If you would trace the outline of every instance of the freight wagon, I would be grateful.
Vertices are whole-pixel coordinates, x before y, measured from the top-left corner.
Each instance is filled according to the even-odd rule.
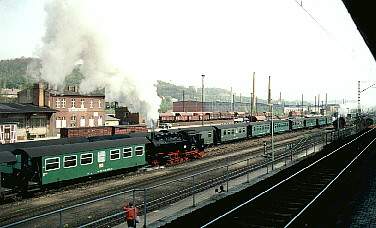
[[[133,132],[147,132],[148,130],[146,126],[147,125],[121,125],[117,126],[108,126],[92,127],[70,128],[61,128],[60,131],[60,136],[61,138],[82,137],[87,137],[102,136],[106,135],[127,134]]]

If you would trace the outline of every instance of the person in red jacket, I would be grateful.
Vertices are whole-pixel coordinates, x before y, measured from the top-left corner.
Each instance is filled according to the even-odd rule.
[[[132,202],[131,204],[131,202],[127,204],[129,205],[124,206],[123,211],[124,209],[125,216],[127,223],[128,227],[136,228],[136,223],[138,223],[138,212],[139,212],[138,208],[134,207]]]

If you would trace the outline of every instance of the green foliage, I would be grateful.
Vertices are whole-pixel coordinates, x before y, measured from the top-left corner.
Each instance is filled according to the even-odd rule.
[[[41,65],[39,59],[31,58],[17,58],[19,59],[5,60],[0,60],[0,88],[13,88],[22,89],[28,87],[38,79],[40,75],[40,69]]]
[[[172,101],[171,97],[163,97],[160,105],[160,109],[159,111],[163,113],[168,111],[172,110]]]

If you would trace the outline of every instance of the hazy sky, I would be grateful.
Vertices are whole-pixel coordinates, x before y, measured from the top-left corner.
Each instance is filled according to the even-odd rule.
[[[123,57],[129,71],[148,80],[170,80],[178,84],[200,86],[202,73],[206,75],[205,84],[210,87],[233,88],[236,93],[250,94],[252,72],[256,71],[256,94],[264,99],[267,95],[267,76],[272,75],[273,98],[277,99],[280,91],[285,99],[299,99],[302,92],[311,102],[315,95],[320,93],[323,99],[326,91],[331,100],[342,98],[356,100],[357,94],[357,81],[362,79],[364,87],[375,80],[376,66],[374,60],[341,0],[305,0],[302,5],[317,19],[327,32],[317,24],[292,0],[192,0],[188,1],[170,0],[122,1],[123,9],[113,9],[123,13],[124,26],[116,28],[120,34],[127,36],[123,44],[127,47]],[[24,56],[37,56],[45,28],[44,0],[0,0],[0,59]],[[364,101],[371,104],[376,96],[376,89],[363,94]],[[111,1],[107,1],[109,6],[105,15],[111,17]]]

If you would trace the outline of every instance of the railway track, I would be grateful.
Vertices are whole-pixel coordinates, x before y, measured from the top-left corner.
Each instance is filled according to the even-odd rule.
[[[200,226],[207,227],[227,226],[242,227],[246,226],[257,227],[304,227],[306,224],[300,218],[309,207],[325,193],[325,191],[334,186],[341,176],[362,153],[376,144],[376,131],[371,129],[337,149],[305,167],[268,188],[223,214]]]
[[[101,191],[97,191],[76,197],[70,198],[68,197],[63,200],[57,200],[47,205],[35,207],[34,205],[27,206],[13,210],[7,213],[7,212],[3,210],[0,221],[0,224],[5,224],[41,214],[50,212],[65,207],[110,195],[116,192],[129,190],[135,188],[145,188],[174,179],[180,178],[187,175],[186,165],[184,164],[181,166],[167,168],[168,174],[160,176],[153,176],[143,179],[141,182],[121,185],[106,189]],[[205,162],[200,160],[201,164],[198,164],[190,168],[190,173],[198,172],[204,170],[210,169],[215,165],[221,165],[238,160],[250,155],[250,152],[244,151],[245,152],[230,156],[224,155],[220,158]],[[279,146],[277,144],[276,150],[283,149],[287,144],[296,143],[300,140],[298,139],[291,141],[291,140],[286,143],[281,142]],[[254,163],[259,162],[266,159],[260,156],[254,156]],[[251,152],[251,154],[263,154],[263,147],[259,149]],[[114,180],[117,178],[127,178],[128,176],[121,175],[114,178],[110,178],[110,180]],[[119,210],[119,206],[115,208],[109,211]],[[186,186],[182,185],[181,188],[190,189]],[[172,197],[172,200],[179,200],[177,198]],[[206,180],[197,180],[203,183]],[[215,185],[214,181],[212,184],[206,187]],[[181,194],[180,198],[186,195],[185,194]],[[237,171],[238,175],[242,171]],[[159,192],[154,195],[159,196]],[[203,190],[199,188],[196,191]],[[235,175],[234,171],[231,175]],[[219,156],[217,152],[216,156]],[[81,185],[79,188],[83,188]]]

